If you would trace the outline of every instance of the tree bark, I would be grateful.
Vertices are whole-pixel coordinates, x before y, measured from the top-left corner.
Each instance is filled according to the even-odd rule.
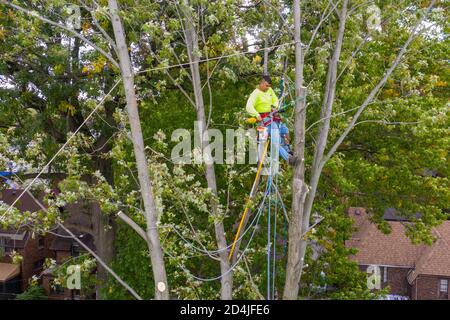
[[[95,202],[90,204],[93,224],[93,233],[96,252],[106,265],[110,265],[115,256],[115,248],[114,244],[116,229],[114,220],[102,213],[99,203]],[[105,299],[103,292],[107,286],[109,275],[107,270],[99,264],[97,270],[97,278],[99,282],[96,286],[96,296],[97,300],[101,300]]]
[[[166,272],[157,224],[157,211],[152,186],[148,172],[147,161],[144,150],[144,143],[139,116],[134,81],[134,75],[123,26],[119,13],[119,9],[116,0],[108,0],[109,10],[111,15],[116,44],[118,49],[121,74],[123,79],[126,98],[128,115],[130,124],[134,151],[138,171],[138,175],[145,211],[145,215],[147,227],[146,231],[148,240],[148,244],[155,285],[155,299],[169,299],[169,291]]]
[[[200,136],[201,145],[203,151],[209,145],[209,136],[206,125],[204,102],[199,68],[198,43],[198,35],[195,29],[190,8],[185,0],[181,6],[184,17],[185,26],[184,30],[192,77],[192,81],[194,92],[197,116],[198,132]],[[215,220],[215,229],[216,241],[218,245],[220,261],[221,275],[221,300],[232,300],[232,272],[229,270],[230,266],[226,249],[227,245],[223,222]],[[214,164],[206,162],[206,176],[207,184],[215,196],[217,196],[217,187]],[[217,205],[215,201],[211,201],[213,217],[217,217]]]
[[[321,118],[325,119],[320,126],[315,151],[311,173],[310,190],[306,197],[303,204],[303,215],[301,221],[301,235],[304,235],[308,230],[310,221],[310,217],[315,196],[322,169],[321,161],[327,144],[332,108],[335,96],[336,88],[336,83],[338,63],[341,51],[347,15],[347,8],[348,0],[344,0],[340,16],[340,20],[339,29],[336,41],[335,48],[331,61],[330,61],[325,91],[324,100],[321,112]],[[308,241],[301,236],[300,237],[300,246],[298,270],[298,282],[300,282],[301,275],[303,270],[304,262]]]
[[[308,189],[305,182],[305,168],[304,164],[305,142],[305,123],[306,89],[303,85],[303,56],[300,33],[301,29],[301,21],[300,0],[294,0],[294,29],[295,51],[295,83],[296,97],[294,127],[294,154],[299,160],[294,168],[292,185],[293,189],[292,211],[290,216],[288,232],[289,233],[288,242],[288,258],[286,270],[286,280],[282,299],[291,300],[297,299],[299,288],[301,256],[300,255],[300,246],[302,234],[301,230],[303,211],[303,205]]]
[[[397,55],[396,59],[390,67],[385,73],[383,77],[373,89],[363,103],[358,109],[352,120],[343,133],[333,145],[324,157],[324,153],[328,138],[329,124],[334,98],[336,82],[337,65],[339,58],[345,26],[348,0],[345,0],[340,15],[340,24],[334,54],[330,63],[325,94],[324,103],[321,112],[324,122],[319,129],[318,142],[313,162],[309,193],[302,196],[296,195],[298,188],[294,185],[305,186],[304,179],[295,180],[298,175],[296,166],[294,172],[293,205],[293,215],[292,219],[299,219],[299,222],[291,220],[289,227],[289,251],[287,272],[284,296],[285,299],[296,299],[298,294],[299,286],[307,245],[307,241],[302,238],[309,228],[309,220],[318,184],[323,167],[355,125],[357,120],[367,106],[374,98],[376,94],[386,82],[399,63],[405,53],[408,46],[415,37],[418,29],[425,17],[434,5],[436,0],[432,0],[425,13],[414,27],[409,37]],[[299,33],[300,12],[299,5],[299,0],[295,0],[294,9],[295,32],[297,37]],[[298,197],[302,202],[300,207],[298,207]],[[297,137],[297,118],[295,124]],[[298,51],[296,47],[296,58],[297,60]],[[296,85],[298,75],[296,69]],[[295,214],[299,210],[299,217]],[[291,260],[291,250],[293,258]],[[293,236],[290,232],[294,232]]]
[[[108,265],[110,265],[114,258],[116,253],[115,246],[115,241],[117,228],[115,219],[103,213],[98,204],[94,204],[92,208],[93,217],[93,221],[95,221],[94,228],[95,244],[97,252],[101,259]],[[100,171],[110,185],[114,187],[113,166],[111,159],[102,159],[101,154],[111,151],[111,147],[109,144],[106,148],[99,151],[100,155],[96,156],[96,164],[95,162],[96,169]],[[96,289],[97,293],[96,297],[100,300],[104,298],[103,293],[108,281],[109,275],[108,271],[100,265],[98,266],[97,276],[100,281]]]
[[[115,220],[101,211],[100,205],[96,202],[90,203],[91,218],[93,229],[91,233],[93,235],[96,251],[105,264],[110,265],[114,258],[116,253],[115,248],[116,226]],[[112,147],[105,137],[111,130],[106,129],[95,143],[104,146],[93,154],[93,164],[94,170],[99,170],[109,184],[114,187],[113,166],[112,159],[102,157],[110,151]],[[101,300],[105,299],[104,292],[108,284],[109,276],[109,272],[100,264],[98,264],[97,271],[96,299]],[[78,74],[80,65],[79,58],[81,43],[80,38],[74,37],[74,43],[71,47],[71,52],[70,71],[72,75]],[[69,102],[77,106],[79,90],[74,87],[74,93]],[[109,117],[112,112],[113,106],[108,107],[109,102],[105,102],[105,111],[106,109]],[[71,130],[74,131],[80,125],[74,121],[71,121],[72,126]],[[73,82],[71,79],[67,86],[73,86]],[[69,120],[72,120],[72,117],[68,116]],[[84,119],[80,119],[81,124]]]

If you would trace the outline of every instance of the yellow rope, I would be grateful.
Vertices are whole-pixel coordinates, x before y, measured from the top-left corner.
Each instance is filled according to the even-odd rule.
[[[237,240],[240,234],[243,223],[249,209],[250,203],[253,196],[251,193],[247,201],[246,206],[237,231],[231,250],[229,254],[229,259],[230,261],[233,254]],[[253,184],[252,191],[254,187],[255,189],[255,185],[259,178],[262,167],[267,151],[269,143],[269,140],[267,140],[263,155],[259,164],[255,179]]]

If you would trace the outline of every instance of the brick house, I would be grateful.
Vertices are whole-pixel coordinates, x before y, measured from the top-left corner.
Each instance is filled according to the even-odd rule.
[[[70,212],[65,219],[64,224],[81,242],[93,251],[96,251],[94,237],[92,233],[93,227],[92,217],[88,209],[83,204],[75,203],[66,206],[65,211]],[[53,240],[50,249],[53,253],[57,265],[63,265],[68,266],[73,263],[67,261],[82,255],[86,254],[87,251],[75,240],[69,237],[63,229],[59,228],[54,233],[61,235]],[[45,292],[51,300],[90,299],[95,299],[95,294],[87,293],[86,290],[71,290],[65,287],[59,286],[52,286],[52,280],[55,278],[50,270],[46,270],[43,275],[42,280],[42,284]]]
[[[51,270],[44,270],[43,266],[46,258],[55,259],[58,265],[65,263],[68,259],[76,257],[86,252],[76,241],[68,236],[63,230],[57,229],[45,236],[35,235],[29,230],[25,228],[4,230],[0,229],[0,299],[14,299],[15,295],[26,290],[32,277],[37,276],[50,300],[79,299],[91,297],[83,297],[78,290],[71,290],[61,287],[54,288],[51,284],[53,277]],[[66,219],[65,224],[79,239],[91,249],[95,250],[93,236],[85,231],[92,227],[90,219],[83,211],[82,205],[70,205],[67,209],[71,215]],[[28,211],[33,212],[41,209],[33,198],[25,193],[15,205],[21,212]],[[24,190],[9,189],[0,190],[0,200],[10,206]],[[10,254],[15,251],[23,257],[21,264],[13,264]]]
[[[357,253],[351,258],[357,261],[362,271],[366,271],[369,266],[378,266],[381,274],[381,288],[390,287],[390,294],[416,300],[432,300],[439,299],[450,300],[449,290],[450,274],[450,221],[446,221],[432,231],[438,240],[431,246],[423,245],[414,245],[405,233],[405,225],[410,222],[394,215],[392,210],[387,211],[384,217],[391,228],[391,234],[383,234],[369,219],[369,215],[364,208],[349,208],[348,215],[353,219],[356,230],[351,239],[346,241],[346,246],[358,249]]]
[[[53,252],[57,265],[61,265],[70,259],[86,253],[86,250],[80,246],[78,242],[71,238],[65,237],[56,237],[52,243],[50,248]],[[62,286],[53,286],[51,281],[55,278],[50,270],[45,270],[42,277],[42,285],[46,293],[50,300],[78,300],[82,299],[93,298],[84,296],[80,290],[71,290]],[[85,234],[73,229],[71,231],[75,235],[86,245],[91,249],[94,250],[93,237],[89,234]],[[63,230],[57,230],[58,234],[65,234]]]
[[[8,299],[14,297],[15,294],[23,292],[28,286],[29,282],[33,275],[39,275],[43,270],[43,265],[46,258],[54,257],[53,252],[49,249],[54,238],[51,234],[44,237],[32,234],[30,231],[24,228],[18,230],[8,229],[9,230],[0,229],[0,299]],[[19,202],[15,206],[22,211],[35,211],[39,209],[32,198],[28,195],[24,194]],[[21,191],[12,189],[8,189],[0,191],[0,200],[7,204],[12,204]],[[18,264],[13,264],[10,254],[15,251],[23,257],[22,261]]]

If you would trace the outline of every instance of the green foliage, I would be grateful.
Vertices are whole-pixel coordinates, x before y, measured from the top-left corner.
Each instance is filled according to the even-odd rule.
[[[413,242],[433,243],[430,230],[447,218],[444,211],[450,202],[448,156],[448,85],[449,81],[447,29],[444,12],[437,9],[429,20],[438,26],[414,40],[398,68],[363,114],[357,125],[324,168],[313,209],[325,219],[306,236],[324,250],[317,260],[309,250],[300,296],[304,298],[337,299],[373,299],[379,296],[368,291],[365,276],[348,257],[353,253],[344,246],[354,230],[344,212],[350,206],[364,206],[374,213],[374,221],[387,232],[382,216],[386,208],[395,208],[409,218],[422,214],[407,230]],[[192,246],[215,250],[214,222],[209,213],[211,201],[219,204],[220,218],[224,221],[227,240],[231,243],[256,170],[250,165],[216,165],[218,196],[214,198],[206,187],[203,166],[193,165],[177,166],[169,161],[173,129],[184,128],[194,131],[195,109],[181,89],[193,99],[188,67],[160,69],[187,61],[177,2],[121,1],[121,13],[136,70],[154,70],[138,73],[135,79],[143,131],[158,213],[158,223],[165,254],[171,297],[181,299],[219,299],[220,281],[200,282],[191,275],[206,278],[219,276],[220,271],[218,262]],[[80,49],[83,45],[70,34],[0,5],[0,80],[10,84],[0,86],[0,170],[11,160],[27,171],[40,170],[93,109],[119,76],[118,71],[97,51]],[[59,207],[78,202],[99,204],[105,216],[114,218],[120,209],[142,227],[146,228],[129,131],[123,90],[117,89],[52,164],[48,172],[67,173],[64,179],[43,180],[32,189],[37,193],[59,187],[61,194],[45,198],[50,213],[9,210],[0,223],[1,228],[31,224],[35,232],[44,233],[66,218]],[[194,1],[192,11],[199,29],[201,59],[229,55],[200,64],[207,117],[211,111],[210,127],[222,130],[245,126],[245,102],[262,70],[262,51],[237,55],[231,54],[255,48],[248,42],[269,39],[269,46],[291,42],[292,3],[270,0],[245,8],[235,1]],[[382,75],[407,37],[417,12],[424,7],[423,1],[376,1],[385,22],[380,30],[367,36],[367,6],[360,0],[351,2],[353,10],[346,26],[328,147],[338,138],[350,121],[352,115]],[[312,40],[313,31],[329,1],[303,1],[302,42],[311,45],[305,56],[305,81],[308,85],[306,151],[306,174],[309,178],[328,65],[337,28],[337,15],[331,14]],[[119,223],[116,240],[117,254],[113,263],[114,270],[144,298],[153,299],[154,287],[147,243],[128,226]],[[260,228],[244,258],[234,271],[234,298],[258,300],[266,289],[266,214],[260,219]],[[294,94],[293,47],[284,46],[270,52],[269,70],[275,81],[275,89],[282,73],[284,58],[289,59],[286,80],[287,100],[292,102]],[[279,234],[276,287],[279,296],[283,290],[286,263],[284,219],[281,210],[277,217]],[[67,1],[16,1],[58,22],[64,16],[61,10]],[[107,41],[101,37],[90,14],[84,8],[82,34],[107,51]],[[292,202],[291,170],[283,164],[279,184],[288,211]],[[112,278],[103,292],[111,299],[131,299],[130,295]],[[98,1],[95,17],[106,32],[112,36],[112,29],[105,13],[108,1]],[[293,111],[288,109],[285,119],[292,130]],[[10,207],[0,202],[0,217]]]
[[[16,296],[16,300],[46,300],[48,299],[42,286],[38,285],[30,285],[26,291]]]
[[[114,270],[141,296],[145,299],[151,299],[154,294],[154,283],[149,260],[149,253],[145,241],[126,225],[120,224],[116,241],[118,252],[113,265]],[[115,299],[124,300],[133,298],[122,286],[112,279],[105,288],[108,299]]]
[[[50,285],[53,289],[59,286],[67,288],[68,280],[74,270],[79,270],[80,274],[80,291],[82,296],[88,298],[94,295],[98,281],[94,272],[97,266],[95,259],[86,254],[75,257],[68,257],[65,259],[58,265],[54,259],[46,259],[45,264],[44,263],[46,269],[51,270],[53,278],[50,282]]]

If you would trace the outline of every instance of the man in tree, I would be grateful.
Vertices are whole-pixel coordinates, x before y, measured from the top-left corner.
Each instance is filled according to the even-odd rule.
[[[278,113],[279,103],[277,96],[271,87],[272,83],[271,77],[267,75],[263,75],[259,84],[251,94],[247,101],[246,110],[250,115],[256,118],[260,125],[265,127],[271,132],[272,125],[277,126],[273,129],[279,129],[280,139],[280,145],[279,152],[281,157],[292,165],[296,162],[290,149],[289,142],[289,132],[287,126],[281,121],[282,119]]]

